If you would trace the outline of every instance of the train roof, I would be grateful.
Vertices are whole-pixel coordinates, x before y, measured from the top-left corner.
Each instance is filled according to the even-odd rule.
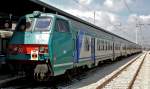
[[[107,31],[102,28],[95,25],[84,20],[82,20],[82,19],[72,15],[57,8],[50,5],[39,0],[30,0],[36,3],[46,7],[50,9],[54,9],[52,10],[56,11],[56,14],[59,14],[71,19],[72,19],[85,24],[95,28],[99,30],[103,31],[110,34],[122,39],[132,43],[137,44],[133,42],[126,39],[111,32]]]

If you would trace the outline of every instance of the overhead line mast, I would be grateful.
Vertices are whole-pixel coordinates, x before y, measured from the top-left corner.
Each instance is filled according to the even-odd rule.
[[[136,17],[135,19],[137,23],[136,22],[136,27],[140,27],[139,28],[141,32],[141,40],[140,38],[141,42],[141,46],[143,42],[141,41],[145,39],[144,38],[142,34],[142,31],[141,26],[143,25],[139,23],[141,22],[136,20],[138,20]],[[127,8],[129,12],[129,13],[133,13],[133,12],[129,7],[126,1],[127,0],[123,0],[125,5]],[[136,37],[135,35],[136,39],[136,43],[138,44],[139,43],[138,38],[138,29],[136,29]],[[139,35],[140,35],[140,34],[139,33]]]

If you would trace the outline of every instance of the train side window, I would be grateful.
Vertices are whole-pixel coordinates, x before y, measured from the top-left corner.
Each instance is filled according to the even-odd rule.
[[[113,42],[111,42],[110,45],[110,50],[113,50]]]
[[[117,44],[115,42],[114,47],[116,51],[117,49]]]
[[[107,50],[107,41],[104,41],[104,42],[105,49],[103,50]]]
[[[110,50],[113,50],[111,49],[112,45],[112,42],[110,42]]]
[[[102,50],[102,41],[100,40],[99,39],[100,43],[100,50]]]
[[[103,50],[105,50],[105,41],[103,39]]]
[[[97,50],[99,49],[99,45],[98,47],[99,43],[99,40],[97,38]]]
[[[102,50],[105,50],[104,41],[103,39],[102,42]]]
[[[101,39],[101,50],[103,50],[103,41]]]
[[[97,39],[97,50],[100,51],[100,40]]]
[[[110,42],[108,40],[108,50],[110,50]]]
[[[101,41],[99,39],[99,52],[101,49]]]
[[[56,22],[56,31],[59,32],[69,32],[69,25],[68,21],[60,19],[57,19]]]
[[[86,37],[84,40],[84,49],[85,51],[89,51],[90,49],[90,43],[88,38]]]
[[[116,50],[118,50],[118,44],[116,44]]]
[[[106,41],[104,39],[104,50],[106,50]]]
[[[111,50],[111,42],[109,40],[109,50]]]

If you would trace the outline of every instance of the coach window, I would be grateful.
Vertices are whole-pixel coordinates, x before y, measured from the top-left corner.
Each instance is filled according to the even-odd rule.
[[[99,40],[97,38],[97,51],[99,48]]]
[[[97,50],[100,51],[100,40],[97,39]]]
[[[105,50],[105,41],[103,39],[103,50]]]
[[[110,42],[110,50],[113,50],[113,44],[114,43]]]
[[[102,50],[102,41],[100,40],[99,39],[100,43],[100,50]]]
[[[109,50],[109,42],[108,40],[107,50]]]
[[[107,43],[108,42],[104,41],[105,48],[103,49],[106,50],[107,50]]]
[[[103,41],[101,39],[101,50],[103,50]]]
[[[117,44],[117,50],[119,50],[119,44]]]
[[[119,44],[119,50],[121,50],[121,44]]]
[[[112,50],[112,42],[110,42],[110,50]]]
[[[116,50],[118,50],[118,44],[116,44]]]
[[[111,50],[111,40],[109,43],[109,50]]]
[[[110,50],[110,41],[108,41],[108,50]]]
[[[88,38],[86,37],[84,40],[84,49],[85,51],[89,51],[90,47],[90,43]]]
[[[101,40],[99,40],[100,46],[99,44],[99,49],[102,50],[102,44]]]
[[[68,21],[61,19],[57,19],[56,22],[56,31],[59,32],[69,32],[69,25]]]
[[[103,50],[105,50],[105,47],[104,40],[102,40]]]
[[[117,45],[116,42],[114,48],[115,46],[115,50],[117,50]]]

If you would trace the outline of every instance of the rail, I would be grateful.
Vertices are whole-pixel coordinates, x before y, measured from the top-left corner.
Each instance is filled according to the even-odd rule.
[[[132,64],[139,58],[144,55],[142,55],[142,54],[138,56],[133,60],[127,63],[128,64],[123,67],[109,78],[107,79],[99,85],[96,89],[102,89],[103,88],[115,78],[120,74],[128,67]],[[131,89],[133,85],[135,80],[136,80],[136,77],[138,74],[142,65],[147,54],[146,52],[142,60],[142,61],[139,66],[134,76],[133,75],[133,79],[131,79],[131,82],[130,80],[129,85],[127,89]]]

